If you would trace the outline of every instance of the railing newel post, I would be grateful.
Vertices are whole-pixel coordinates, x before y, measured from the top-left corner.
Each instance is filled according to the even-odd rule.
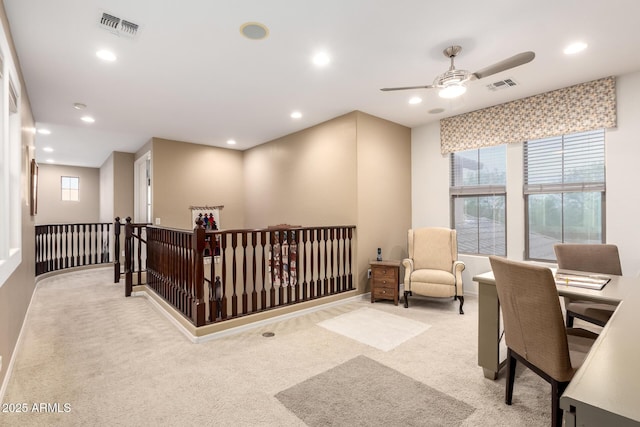
[[[202,220],[198,219],[195,227],[193,231],[192,243],[193,247],[193,273],[191,287],[194,292],[191,303],[191,311],[193,323],[197,326],[203,326],[205,322],[204,282],[204,255],[206,235]]]
[[[116,217],[114,223],[114,283],[119,283],[121,274],[120,251],[120,238],[121,228],[120,217]]]

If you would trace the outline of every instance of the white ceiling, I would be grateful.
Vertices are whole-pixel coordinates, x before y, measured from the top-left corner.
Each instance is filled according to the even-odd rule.
[[[52,130],[52,134],[36,136],[38,162],[53,159],[60,164],[99,167],[113,151],[135,152],[153,136],[223,147],[231,137],[238,142],[233,148],[243,150],[357,109],[412,128],[445,117],[602,77],[640,71],[640,26],[640,0],[544,0],[528,1],[498,0],[443,2],[420,0],[306,0],[240,0],[228,1],[198,0],[3,0],[6,9],[37,125]],[[473,72],[522,51],[535,51],[536,57],[532,63],[470,83],[468,93],[453,101],[441,100],[434,89],[381,93],[381,87],[429,84],[450,65],[441,51],[450,44],[463,46],[455,66]],[[119,37],[100,28],[97,23],[102,10],[142,26],[136,38]],[[241,36],[240,25],[250,21],[264,23],[269,29],[269,37],[258,42]],[[520,85],[503,91],[489,91],[485,85],[504,78],[512,78]],[[576,39],[588,42],[588,50],[568,57],[561,50]],[[319,50],[327,50],[332,60],[327,67],[317,68],[310,59]],[[105,47],[115,52],[119,60],[109,64],[97,59],[94,52]],[[85,124],[78,119],[85,113],[96,118],[95,124]],[[408,99],[416,94],[423,98],[422,104],[408,105]],[[303,118],[295,120],[288,117],[294,109],[303,112]],[[74,101],[89,106],[82,112],[73,109]],[[429,114],[433,108],[445,108],[442,114]],[[41,151],[45,145],[54,148],[53,154]]]

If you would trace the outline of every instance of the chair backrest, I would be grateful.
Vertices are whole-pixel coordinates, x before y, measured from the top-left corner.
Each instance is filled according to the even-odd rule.
[[[408,232],[408,250],[409,258],[412,258],[414,263],[414,269],[434,269],[452,272],[453,262],[457,260],[457,248],[456,231],[451,229],[438,227],[424,227],[426,228],[410,229]]]
[[[489,256],[495,280],[498,297],[502,310],[506,342],[507,346],[534,365],[558,381],[569,381],[573,375],[566,330],[564,324],[560,303],[553,275],[550,269],[536,265],[508,260],[501,257]]]
[[[615,275],[622,275],[620,260],[617,246],[612,244],[555,244],[554,249],[559,269],[573,270]]]

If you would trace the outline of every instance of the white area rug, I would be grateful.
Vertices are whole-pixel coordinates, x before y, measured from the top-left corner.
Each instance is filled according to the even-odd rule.
[[[370,308],[362,308],[318,323],[318,325],[327,329],[383,351],[389,351],[404,342],[420,334],[428,329],[431,325]]]

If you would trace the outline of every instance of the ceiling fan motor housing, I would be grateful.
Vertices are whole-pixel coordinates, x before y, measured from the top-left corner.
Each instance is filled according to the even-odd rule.
[[[446,87],[450,85],[460,84],[470,79],[471,73],[465,70],[453,69],[445,72],[436,77],[434,81],[434,86],[441,87]]]

